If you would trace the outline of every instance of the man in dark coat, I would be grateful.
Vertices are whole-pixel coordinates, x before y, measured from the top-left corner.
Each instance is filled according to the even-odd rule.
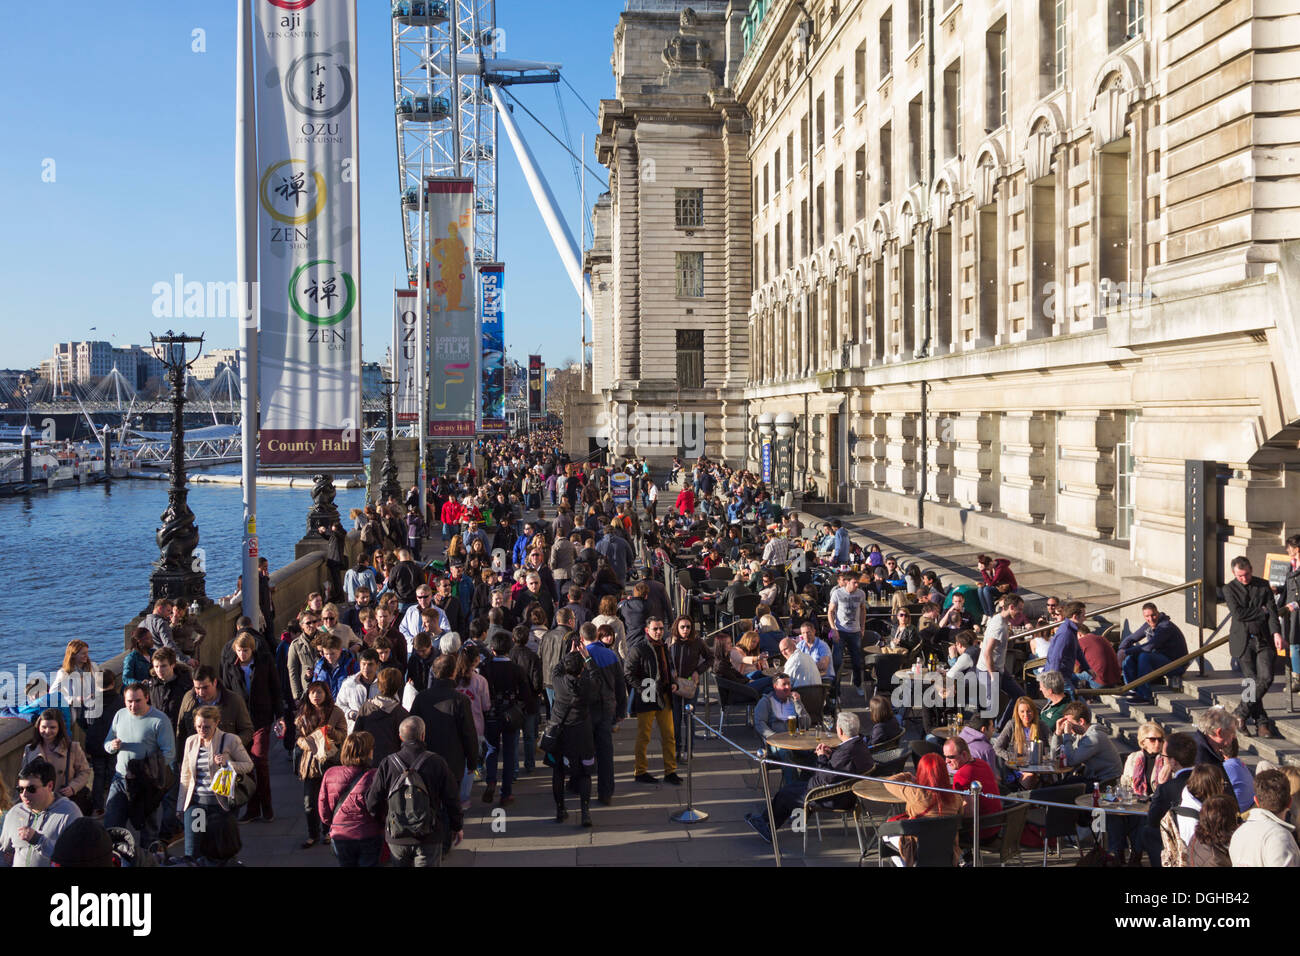
[[[1286,652],[1274,598],[1267,581],[1253,576],[1251,563],[1242,555],[1232,561],[1233,580],[1224,585],[1223,592],[1231,617],[1229,647],[1231,655],[1238,659],[1244,679],[1241,700],[1236,712],[1241,719],[1243,733],[1249,735],[1247,721],[1254,721],[1259,736],[1274,738],[1278,736],[1277,730],[1264,710],[1263,700],[1273,681],[1276,652]]]
[[[867,741],[860,735],[860,717],[846,709],[837,716],[836,730],[840,743],[833,748],[826,744],[819,745],[816,752],[818,770],[806,781],[797,780],[781,789],[772,799],[773,820],[769,822],[764,811],[745,814],[745,820],[765,840],[770,843],[772,828],[779,829],[803,803],[806,794],[812,789],[848,782],[851,779],[823,771],[830,770],[869,776],[875,765]],[[851,809],[856,798],[851,791],[820,802],[826,807],[837,809]]]
[[[423,741],[425,728],[419,717],[407,717],[400,726],[401,749],[380,763],[365,795],[366,810],[378,820],[387,820],[389,797],[407,771],[417,773],[423,780],[434,816],[434,826],[430,832],[420,837],[386,837],[395,867],[439,867],[444,849],[461,842],[463,838],[463,815],[458,794],[458,780],[441,756],[427,749]]]
[[[318,532],[326,541],[325,555],[332,593],[326,597],[328,601],[341,603],[345,601],[342,583],[342,575],[347,566],[346,555],[346,533],[336,518],[327,528],[324,524],[318,527]]]
[[[424,722],[424,740],[429,749],[443,757],[458,783],[477,763],[479,743],[468,699],[457,691],[451,678],[456,666],[456,655],[439,655],[433,666],[433,677],[429,688],[417,694],[411,705],[410,713]]]
[[[665,625],[661,619],[651,617],[645,621],[645,639],[635,644],[629,642],[627,654],[627,679],[632,703],[631,710],[637,721],[637,734],[634,753],[634,776],[637,783],[658,783],[657,779],[648,773],[647,751],[653,727],[658,726],[665,772],[664,781],[677,786],[682,782],[676,771],[676,750],[671,701],[676,682],[664,642]]]
[[[583,649],[584,669],[596,692],[590,708],[597,772],[597,799],[604,805],[611,804],[615,787],[613,733],[626,711],[626,686],[623,668],[616,654],[598,641],[596,625],[586,623],[579,630]]]

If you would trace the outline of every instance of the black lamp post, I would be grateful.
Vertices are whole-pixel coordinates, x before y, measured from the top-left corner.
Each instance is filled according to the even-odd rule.
[[[380,382],[381,389],[386,401],[386,452],[382,470],[382,482],[380,486],[381,499],[386,502],[391,498],[401,499],[402,495],[400,483],[398,479],[398,469],[394,459],[394,396],[397,383],[392,379],[385,379]]]
[[[165,368],[172,387],[172,457],[168,507],[161,517],[163,523],[156,535],[160,556],[150,580],[150,604],[165,598],[202,607],[210,603],[205,594],[205,572],[201,553],[195,553],[200,538],[194,516],[187,504],[184,435],[184,413],[186,373],[202,353],[203,336],[176,335],[170,329],[164,336],[150,336],[156,354]],[[194,358],[185,358],[189,345],[198,345]]]

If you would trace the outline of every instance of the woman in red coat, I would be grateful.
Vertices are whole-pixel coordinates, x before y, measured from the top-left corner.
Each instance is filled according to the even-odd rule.
[[[980,602],[986,618],[996,613],[996,602],[1002,595],[1017,592],[1017,582],[1010,568],[1009,559],[1000,558],[995,561],[986,555],[980,555],[977,561],[983,582],[978,591]]]

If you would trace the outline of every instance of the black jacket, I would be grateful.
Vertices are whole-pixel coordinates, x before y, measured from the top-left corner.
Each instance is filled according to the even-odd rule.
[[[584,673],[590,676],[595,695],[590,704],[593,721],[614,722],[626,713],[627,691],[623,667],[615,652],[598,643],[589,646],[589,656],[584,666]]]
[[[1266,642],[1271,641],[1271,635],[1281,631],[1272,591],[1266,580],[1253,576],[1248,584],[1244,585],[1234,579],[1223,586],[1224,598],[1231,615],[1229,646],[1231,655],[1238,658],[1245,653],[1248,636],[1254,635]]]
[[[467,622],[459,599],[454,594],[448,596],[445,604],[441,602],[435,597],[432,603],[442,609],[448,619],[449,629],[467,638],[468,636]]]
[[[589,674],[585,670],[579,677],[564,673],[562,669],[558,669],[553,676],[555,700],[551,718],[551,726],[559,731],[561,753],[573,764],[580,760],[591,760],[594,756],[594,742],[590,709],[598,694]]]
[[[1148,826],[1158,828],[1163,817],[1172,807],[1180,805],[1183,791],[1190,776],[1190,770],[1185,772],[1179,770],[1178,774],[1156,788],[1153,794],[1148,811]]]
[[[170,721],[174,731],[176,730],[181,704],[187,692],[191,691],[193,686],[189,672],[177,668],[171,681],[164,683],[155,681],[150,690],[151,705],[166,714]]]
[[[849,782],[849,779],[820,771],[827,769],[862,775],[870,775],[875,765],[868,745],[862,736],[858,735],[840,744],[827,756],[817,756],[816,761],[820,770],[813,773],[808,783],[809,790],[830,785]],[[842,809],[851,809],[857,800],[852,791],[830,799],[828,805]]]
[[[241,697],[247,706],[254,728],[264,728],[271,724],[283,714],[283,698],[274,659],[259,646],[252,659],[252,669],[251,691],[246,691],[243,673],[236,656],[227,662],[223,661],[220,677],[223,689]]]
[[[391,710],[385,710],[377,702],[379,698],[372,698],[363,705],[354,723],[353,732],[368,731],[374,738],[372,762],[376,766],[389,755],[399,750],[401,746],[399,727],[402,720],[410,715],[398,702]]]
[[[403,743],[400,750],[380,763],[365,796],[366,810],[378,820],[386,820],[388,795],[405,770],[419,765],[417,771],[425,782],[437,820],[433,832],[423,840],[408,838],[389,841],[399,845],[417,845],[443,842],[442,822],[445,818],[452,834],[463,829],[463,816],[459,796],[460,778],[442,757],[417,743]]]
[[[525,675],[529,692],[529,700],[522,703],[525,714],[538,714],[540,707],[539,699],[543,691],[542,668],[541,660],[538,654],[525,646],[516,645],[511,650],[509,656]]]
[[[631,710],[633,714],[661,710],[671,702],[672,669],[666,646],[661,642],[654,642],[647,639],[633,645],[629,643],[626,666],[627,681],[632,701]]]
[[[408,659],[405,669],[405,676],[408,682],[414,685],[417,693],[426,689],[430,686],[432,679],[432,666],[437,659],[438,655],[435,648],[428,658],[423,658],[417,653],[413,653]]]
[[[650,616],[650,609],[646,600],[634,596],[625,600],[619,608],[619,614],[625,625],[628,648],[644,640],[646,619]]]
[[[526,673],[509,658],[503,659],[492,657],[482,664],[479,670],[489,684],[492,707],[486,714],[487,719],[499,719],[511,703],[517,703],[523,710],[532,696]]]
[[[347,560],[345,551],[346,543],[346,533],[340,528],[336,530],[327,529],[323,532],[318,532],[326,541],[326,559],[331,565],[338,566],[345,565]]]
[[[467,767],[477,766],[479,743],[468,699],[457,691],[452,680],[433,678],[430,688],[417,694],[410,708],[411,715],[419,717],[425,722],[425,744],[445,759],[457,781],[462,778]]]
[[[399,561],[390,569],[389,584],[402,604],[411,604],[416,602],[415,593],[419,586],[424,583],[424,576],[418,565],[413,561]]]

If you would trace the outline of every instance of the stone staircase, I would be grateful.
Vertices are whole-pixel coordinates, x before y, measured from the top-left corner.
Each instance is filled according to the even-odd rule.
[[[1122,750],[1127,752],[1137,748],[1136,730],[1141,723],[1150,720],[1160,723],[1167,732],[1193,732],[1195,716],[1217,703],[1233,710],[1238,704],[1241,685],[1240,677],[1228,671],[1207,671],[1206,677],[1185,676],[1181,691],[1160,686],[1154,687],[1155,701],[1149,705],[1129,703],[1117,698],[1098,698],[1090,701],[1095,720],[1116,740]],[[1272,716],[1281,736],[1275,740],[1239,735],[1239,758],[1251,769],[1262,759],[1275,764],[1289,763],[1300,766],[1300,712],[1292,713],[1287,710],[1287,696],[1283,679],[1277,680],[1264,699],[1265,710]],[[1300,709],[1300,694],[1295,705]]]

